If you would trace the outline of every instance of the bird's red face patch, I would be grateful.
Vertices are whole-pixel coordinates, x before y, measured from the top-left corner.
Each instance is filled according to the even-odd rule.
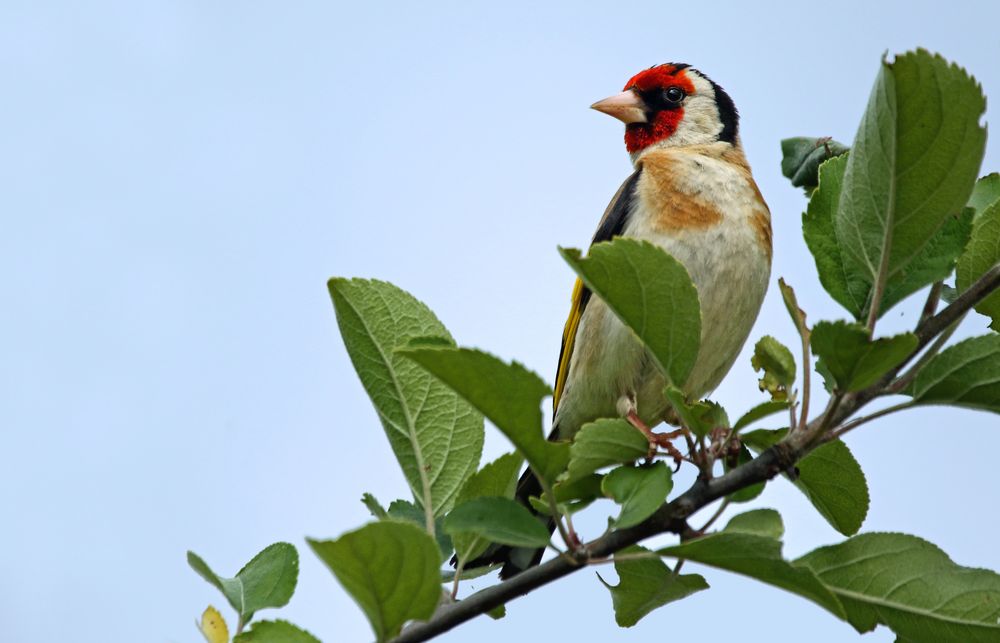
[[[655,143],[669,138],[676,130],[684,116],[683,106],[672,109],[665,109],[652,112],[649,123],[639,123],[631,124],[626,127],[625,139],[627,150],[632,154]],[[693,94],[695,88],[685,71],[687,67],[682,65],[666,64],[645,70],[634,76],[627,82],[624,89],[636,91],[640,94],[666,89],[671,86],[678,87],[688,95]]]

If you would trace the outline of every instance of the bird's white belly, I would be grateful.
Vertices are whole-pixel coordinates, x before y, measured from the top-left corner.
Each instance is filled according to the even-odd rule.
[[[757,202],[743,194],[744,190],[719,192],[732,197],[717,205],[725,214],[722,220],[711,226],[698,229],[665,230],[656,226],[654,214],[643,211],[641,202],[632,214],[622,236],[647,240],[663,248],[685,266],[698,290],[702,321],[701,343],[697,359],[683,390],[692,399],[704,396],[715,388],[732,366],[753,325],[766,291],[770,273],[770,258],[750,222]],[[557,411],[556,422],[563,437],[571,437],[582,424],[601,417],[614,417],[622,414],[618,404],[623,396],[633,396],[639,417],[650,426],[659,423],[669,406],[662,393],[665,380],[635,335],[594,295],[584,311],[577,334],[565,390]]]

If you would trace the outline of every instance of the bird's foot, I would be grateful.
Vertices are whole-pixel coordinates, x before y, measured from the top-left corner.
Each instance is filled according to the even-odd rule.
[[[653,432],[638,416],[634,410],[630,410],[626,415],[627,421],[634,426],[645,435],[649,443],[648,459],[652,459],[656,454],[658,449],[661,448],[675,461],[675,471],[679,469],[681,464],[685,458],[677,448],[672,444],[672,440],[683,435],[686,430],[682,428],[674,431],[659,433]]]

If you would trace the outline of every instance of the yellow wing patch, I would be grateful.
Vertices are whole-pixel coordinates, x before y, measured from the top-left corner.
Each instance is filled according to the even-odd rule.
[[[583,299],[584,287],[581,279],[577,278],[572,292],[572,304],[569,316],[565,324],[553,398],[553,410],[557,409],[567,380],[570,362],[577,332],[583,311]]]

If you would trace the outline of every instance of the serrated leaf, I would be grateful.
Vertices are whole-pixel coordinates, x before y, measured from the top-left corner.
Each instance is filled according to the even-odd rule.
[[[480,497],[458,505],[449,513],[444,522],[444,529],[454,537],[460,534],[469,534],[478,536],[490,542],[519,547],[546,547],[551,537],[548,528],[521,504],[511,499],[499,497]]]
[[[793,565],[781,557],[781,541],[770,536],[761,535],[762,523],[767,525],[766,532],[774,533],[773,517],[754,516],[753,520],[744,521],[733,518],[725,530],[656,551],[661,555],[685,559],[745,575],[805,597],[843,619],[846,615],[838,599],[830,592],[810,569]],[[751,523],[755,528],[747,530],[747,523]]]
[[[259,609],[281,607],[287,604],[294,592],[298,574],[298,555],[294,546],[288,543],[279,542],[266,547],[249,562],[232,578],[219,577],[195,552],[188,551],[187,558],[189,565],[208,582],[220,590],[243,620],[247,621]]]
[[[625,325],[632,329],[653,356],[670,383],[682,389],[696,360],[701,339],[701,317],[698,293],[687,271],[681,263],[660,248],[648,242],[625,238],[617,238],[611,241],[594,244],[585,259],[577,249],[560,249],[560,253],[588,287],[603,300]]]
[[[918,340],[913,333],[905,333],[887,338],[870,340],[867,329],[859,324],[840,321],[834,322],[821,321],[814,326],[811,339],[812,350],[822,363],[825,370],[834,379],[837,389],[844,392],[861,390],[873,384],[893,368],[899,365],[917,348]]]
[[[574,480],[585,476],[605,467],[618,464],[628,464],[645,457],[648,453],[649,445],[648,439],[635,427],[623,419],[600,419],[594,422],[587,423],[579,430],[570,446],[570,456],[567,473],[568,480]]]
[[[833,223],[847,272],[860,275],[864,286],[878,283],[880,272],[886,285],[894,284],[940,230],[949,215],[960,213],[972,190],[985,147],[985,129],[978,124],[986,105],[979,85],[963,70],[921,49],[898,56],[892,63],[883,61],[867,107],[847,160],[838,207]],[[853,292],[855,300],[869,299],[867,289]],[[880,314],[890,309],[885,303],[879,306]]]
[[[214,606],[209,605],[202,614],[201,620],[198,624],[199,629],[208,643],[228,643],[229,639],[228,627],[225,620]]]
[[[788,400],[773,400],[764,402],[752,408],[739,418],[733,426],[733,431],[738,431],[759,420],[777,413],[788,409],[789,405]]]
[[[973,212],[971,208],[965,208],[955,215],[949,215],[939,230],[905,268],[890,282],[886,286],[882,306],[887,310],[910,295],[929,284],[946,279],[955,269],[958,258],[969,241],[972,230]]]
[[[773,509],[764,508],[748,511],[734,516],[725,527],[723,531],[734,533],[734,532],[753,534],[780,540],[784,534],[783,522],[779,513]]]
[[[990,334],[965,340],[950,347],[934,357],[920,370],[907,391],[917,404],[943,404],[990,411],[1000,413],[1000,335]]]
[[[967,290],[975,281],[996,264],[1000,263],[1000,174],[993,174],[979,181],[970,203],[975,201],[975,216],[969,242],[958,261],[956,271],[956,285],[959,291]],[[976,311],[991,318],[990,328],[1000,333],[1000,290],[992,294],[975,306]]]
[[[751,361],[754,370],[764,372],[759,383],[760,390],[769,392],[774,400],[787,400],[789,390],[795,381],[796,375],[795,360],[790,350],[771,336],[764,336],[757,342]]]
[[[649,558],[629,558],[648,550],[634,545],[615,554],[615,569],[619,577],[619,583],[613,586],[609,584],[598,574],[598,578],[611,593],[617,624],[622,627],[631,627],[652,611],[667,604],[684,598],[698,591],[708,589],[708,585],[704,578],[697,574],[676,575],[660,560],[651,553]]]
[[[321,643],[318,639],[308,632],[284,620],[276,620],[272,621],[261,621],[253,624],[252,629],[235,637],[232,643]]]
[[[484,437],[482,416],[446,386],[413,363],[394,353],[394,349],[415,340],[454,344],[449,332],[425,305],[404,291],[386,282],[333,278],[328,284],[345,346],[364,387],[377,411],[392,448],[415,498],[433,516],[443,515],[453,504],[459,489],[478,466]]]
[[[904,534],[872,533],[857,536],[839,544],[820,548],[796,560],[794,564],[811,570],[841,600],[851,624],[860,632],[870,631],[879,623],[886,625],[902,639],[910,641],[932,641],[936,643],[983,643],[1000,640],[1000,576],[991,571],[961,567],[952,562],[944,552],[925,540]]]
[[[398,354],[412,360],[449,386],[488,418],[514,445],[525,458],[537,475],[551,481],[564,470],[569,458],[568,444],[550,442],[543,436],[541,401],[551,393],[551,389],[538,375],[516,362],[508,364],[494,356],[474,349],[437,347],[399,350]]]
[[[828,137],[813,138],[807,137],[794,137],[781,140],[782,159],[781,164],[782,174],[789,179],[793,186],[800,187],[810,191],[818,185],[818,168],[825,161],[833,157],[841,155],[849,151],[848,147]]]
[[[867,516],[870,501],[866,478],[860,466],[846,445],[841,440],[834,440],[815,449],[797,464],[799,474],[794,483],[806,496],[823,517],[840,533],[849,536],[858,532]]]
[[[792,482],[809,500],[817,510],[837,532],[850,536],[857,533],[866,518],[870,502],[866,478],[860,466],[846,445],[841,440],[835,440],[818,447],[797,463],[798,476]],[[741,436],[743,443],[759,453],[773,445],[785,436],[787,429],[752,431]]]
[[[329,567],[343,587],[362,609],[372,626],[378,641],[385,641],[397,635],[405,622],[412,619],[424,620],[432,616],[441,594],[439,567],[441,560],[437,544],[423,529],[406,522],[385,521],[372,523],[333,540],[324,541],[307,539],[314,552]]]
[[[671,472],[664,462],[658,461],[651,464],[638,467],[626,466],[618,467],[605,476],[601,484],[602,491],[622,507],[620,514],[614,521],[616,528],[625,528],[638,524],[653,514],[665,501],[673,486]]]
[[[846,266],[834,226],[834,218],[839,206],[840,196],[847,163],[847,155],[830,159],[820,166],[818,189],[813,192],[802,220],[804,239],[815,261],[821,284],[834,300],[841,304],[856,318],[861,318],[867,299],[867,288],[871,287]]]
[[[470,478],[459,493],[457,505],[482,497],[496,497],[513,498],[515,491],[519,471],[523,461],[522,457],[515,453],[508,453],[487,464]],[[490,543],[478,534],[466,533],[458,533],[453,538],[455,549],[459,561],[472,560],[484,552]]]

